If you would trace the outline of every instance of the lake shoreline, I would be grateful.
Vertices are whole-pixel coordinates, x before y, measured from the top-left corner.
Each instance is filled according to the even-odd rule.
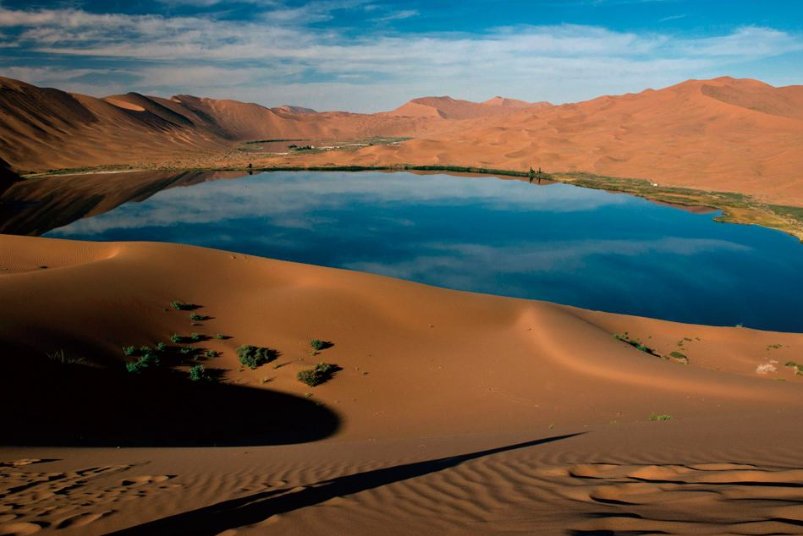
[[[149,171],[194,172],[241,172],[245,173],[291,171],[344,172],[378,171],[397,172],[424,172],[465,173],[533,181],[534,180],[558,182],[615,193],[624,193],[667,204],[692,207],[703,207],[723,211],[717,220],[728,223],[755,225],[783,232],[792,236],[803,242],[803,207],[763,203],[746,194],[711,191],[661,185],[645,179],[611,177],[579,172],[536,172],[467,166],[402,164],[400,165],[372,166],[346,165],[338,166],[261,166],[257,167],[237,166],[179,167],[157,165],[152,167],[105,166],[51,170],[45,172],[22,175],[23,180],[36,179],[67,175],[87,175],[105,173],[119,173]]]

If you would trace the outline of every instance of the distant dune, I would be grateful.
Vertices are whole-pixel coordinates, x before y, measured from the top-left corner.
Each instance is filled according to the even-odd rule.
[[[377,136],[398,136],[415,138],[397,145],[376,145],[353,151],[336,151],[287,156],[247,155],[248,161],[261,165],[455,165],[527,170],[531,165],[549,171],[582,171],[611,176],[645,178],[662,184],[747,193],[767,201],[803,206],[803,86],[774,87],[758,81],[725,77],[704,81],[691,80],[668,88],[556,106],[495,97],[481,104],[447,97],[416,98],[392,111],[373,114],[322,112],[288,106],[269,108],[254,104],[181,95],[167,99],[130,93],[98,99],[0,78],[0,155],[16,169],[29,171],[108,164],[175,164],[218,165],[238,156],[231,150],[244,141],[278,139],[353,139]]]
[[[179,95],[168,99],[131,93],[99,99],[82,95],[74,95],[53,89],[46,89],[0,77],[0,155],[16,169],[29,171],[114,164],[141,164],[169,162],[181,158],[198,158],[229,151],[239,142],[260,139],[334,138],[345,139],[414,133],[420,130],[420,121],[414,118],[375,116],[342,112],[316,112],[312,110],[287,106],[271,109],[256,104]]]
[[[364,165],[402,163],[460,165],[525,170],[531,166],[550,171],[582,171],[605,175],[649,179],[662,184],[747,193],[768,201],[803,206],[803,86],[776,88],[757,81],[722,78],[708,81],[690,81],[664,89],[612,97],[602,97],[586,102],[549,107],[524,108],[503,117],[484,117],[462,122],[459,127],[423,135],[399,145],[370,147],[349,155],[332,153],[310,156],[310,163],[350,163]]]
[[[441,97],[426,97],[414,99],[387,114],[387,115],[407,117],[428,117],[452,120],[470,119],[485,117],[496,117],[509,114],[512,109],[531,108],[542,108],[546,103],[531,104],[527,102],[497,97],[481,103],[455,99],[447,96]]]

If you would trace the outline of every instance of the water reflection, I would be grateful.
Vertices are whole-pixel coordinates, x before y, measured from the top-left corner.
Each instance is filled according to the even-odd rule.
[[[707,324],[736,325],[803,332],[803,321],[796,308],[803,298],[803,250],[795,239],[767,229],[714,223],[711,214],[693,214],[632,197],[558,184],[541,186],[524,181],[392,173],[281,173],[257,174],[233,180],[202,182],[192,187],[166,189],[141,202],[124,204],[103,215],[82,219],[50,232],[47,236],[99,240],[153,240],[195,244],[289,260],[368,271],[452,288],[555,301],[590,308]]]

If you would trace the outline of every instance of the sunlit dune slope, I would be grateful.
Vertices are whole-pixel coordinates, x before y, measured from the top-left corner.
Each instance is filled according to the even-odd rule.
[[[803,86],[774,87],[755,80],[722,78],[701,81],[692,80],[671,87],[556,106],[545,103],[529,103],[496,97],[481,104],[442,96],[415,99],[392,111],[373,114],[320,112],[292,107],[266,108],[256,104],[182,96],[167,99],[131,93],[100,99],[41,88],[8,79],[0,79],[0,156],[20,171],[108,164],[145,164],[179,162],[193,166],[238,165],[350,165],[383,166],[399,164],[472,166],[524,170],[531,166],[554,172],[580,171],[612,176],[645,178],[663,184],[751,194],[762,200],[791,205],[803,205]],[[238,146],[249,140],[296,139],[341,140],[372,138],[378,136],[413,137],[402,144],[377,144],[357,150],[281,155],[238,151]]]
[[[713,415],[769,405],[785,407],[799,399],[803,385],[791,369],[780,366],[771,376],[788,380],[774,383],[756,372],[770,343],[785,346],[772,359],[792,359],[786,353],[803,345],[803,335],[758,332],[746,329],[693,326],[585,311],[546,303],[450,291],[373,275],[296,264],[179,245],[136,243],[88,243],[5,236],[0,242],[0,299],[11,306],[0,312],[2,345],[5,368],[48,363],[47,354],[62,350],[69,356],[84,356],[89,363],[121,373],[124,357],[120,347],[169,343],[170,334],[197,332],[210,338],[196,345],[223,353],[203,364],[221,370],[226,383],[303,397],[311,389],[296,380],[296,373],[321,361],[335,362],[343,368],[330,383],[314,389],[314,398],[342,416],[343,437],[376,437],[516,431],[524,425],[542,428],[554,422],[579,426],[592,422],[644,420],[650,413],[670,411],[677,416]],[[234,349],[243,344],[265,345],[280,351],[279,369],[270,364],[253,371],[239,367]],[[639,351],[611,335],[625,331],[650,343],[665,359]],[[169,309],[171,299],[199,305],[195,312],[211,317],[192,327],[188,312]],[[687,343],[688,365],[668,357],[685,336],[695,342]],[[334,346],[313,357],[308,344],[313,337],[334,342]],[[211,338],[218,333],[232,337],[225,340]],[[84,433],[102,433],[102,427]]]
[[[707,81],[690,81],[661,90],[648,90],[641,93],[599,98],[590,101],[551,107],[527,108],[498,120],[488,117],[461,123],[460,127],[421,137],[396,146],[366,148],[355,154],[328,154],[310,156],[311,163],[350,163],[368,165],[399,163],[458,165],[524,170],[532,166],[555,172],[582,171],[612,176],[646,178],[660,183],[715,190],[744,192],[770,201],[803,205],[803,105],[803,86],[776,88],[757,81],[721,78]]]

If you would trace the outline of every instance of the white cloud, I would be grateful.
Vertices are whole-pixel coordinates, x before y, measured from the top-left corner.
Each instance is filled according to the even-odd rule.
[[[378,18],[376,20],[384,22],[399,20],[402,20],[418,16],[419,12],[413,9],[408,10],[402,10],[395,12],[389,14]]]
[[[212,16],[186,16],[95,14],[76,9],[14,10],[0,7],[0,28],[6,28],[4,44],[35,51],[86,70],[85,62],[112,59],[137,80],[131,89],[256,100],[267,105],[290,103],[321,109],[348,109],[366,111],[389,109],[415,96],[434,94],[481,100],[500,93],[517,98],[563,102],[599,95],[667,85],[688,78],[701,78],[727,73],[730,66],[803,50],[802,36],[770,28],[747,26],[718,36],[694,37],[652,33],[620,32],[600,27],[575,25],[506,27],[479,34],[420,34],[351,36],[306,25],[311,22],[325,20],[337,9],[361,9],[377,15],[374,20],[397,20],[417,16],[413,9],[387,13],[362,0],[317,1],[291,8],[276,0],[259,1],[272,7],[252,21],[219,20]],[[106,92],[109,77],[98,77],[97,88],[81,80],[81,90],[101,95]],[[174,3],[216,5],[216,0],[165,0]],[[76,77],[74,69],[63,68],[63,81]],[[0,72],[10,73],[10,62],[0,60]],[[26,80],[36,83],[44,78],[33,71]],[[46,80],[58,79],[50,72]]]

